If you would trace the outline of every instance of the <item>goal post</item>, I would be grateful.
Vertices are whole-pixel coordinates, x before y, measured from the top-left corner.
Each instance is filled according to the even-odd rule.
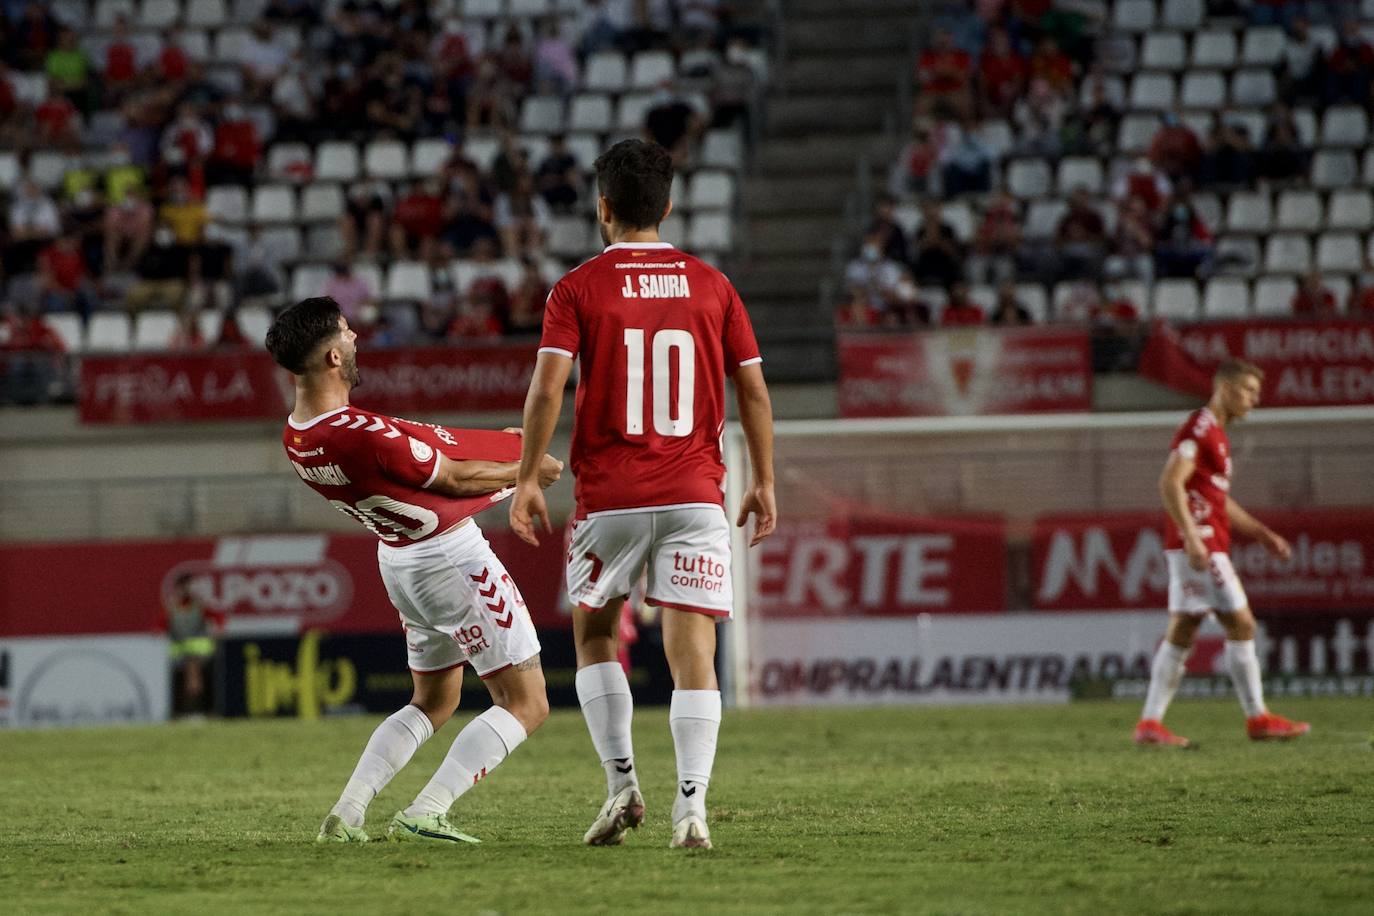
[[[731,514],[734,621],[722,631],[721,686],[727,701],[739,707],[759,702],[759,663],[770,647],[760,641],[813,630],[822,641],[827,626],[925,621],[939,623],[948,612],[969,621],[984,611],[1039,612],[1034,593],[1030,532],[1044,519],[1068,514],[1162,518],[1156,486],[1171,436],[1186,414],[1170,412],[782,421],[775,423],[775,473],[780,523],[778,535],[751,551],[748,528],[732,527],[751,474],[745,437],[738,423],[728,424],[724,436],[727,512]],[[1256,510],[1290,512],[1374,509],[1374,406],[1258,410],[1228,429],[1236,462],[1236,498]],[[808,668],[807,677],[827,677]]]

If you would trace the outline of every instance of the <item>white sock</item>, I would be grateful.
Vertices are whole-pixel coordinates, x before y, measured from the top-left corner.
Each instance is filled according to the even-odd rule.
[[[1160,645],[1154,657],[1147,697],[1142,715],[1143,719],[1162,720],[1168,707],[1176,692],[1184,672],[1186,660],[1190,650],[1180,648],[1165,640]]]
[[[719,690],[675,690],[672,695],[669,721],[675,747],[679,783],[673,807],[672,819],[674,824],[689,812],[705,818],[705,798],[712,771],[721,716],[721,696]]]
[[[1227,640],[1225,644],[1225,659],[1240,703],[1247,717],[1254,717],[1266,712],[1263,696],[1260,667],[1254,639],[1241,641]]]
[[[577,694],[594,746],[606,772],[608,795],[613,795],[628,785],[637,785],[637,772],[634,767],[631,728],[632,724],[633,700],[624,669],[617,661],[587,665],[576,672],[575,683]]]
[[[405,811],[408,816],[446,813],[458,798],[488,774],[525,740],[527,733],[518,719],[503,707],[493,706],[470,721],[457,736],[444,760],[429,782]]]
[[[431,721],[415,706],[407,705],[383,721],[374,731],[353,773],[331,813],[340,816],[349,826],[359,827],[363,824],[366,810],[370,802],[409,761],[421,745],[432,736],[433,730]]]

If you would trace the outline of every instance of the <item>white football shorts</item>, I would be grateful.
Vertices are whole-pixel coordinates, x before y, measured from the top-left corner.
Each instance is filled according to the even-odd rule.
[[[730,527],[722,507],[710,503],[650,509],[618,510],[590,514],[587,518],[573,522],[566,581],[570,599],[584,610],[598,611],[611,600],[627,596],[647,567],[646,602],[651,605],[727,618],[732,615],[733,599],[730,563]]]
[[[415,672],[434,672],[469,663],[480,677],[487,677],[539,654],[541,648],[522,596],[477,525],[470,522],[426,541],[397,549],[378,542],[378,564],[389,598],[399,612],[406,637],[409,667]]]
[[[1218,613],[1234,613],[1248,607],[1248,600],[1228,554],[1221,552],[1210,553],[1208,569],[1203,571],[1194,570],[1190,565],[1185,550],[1165,550],[1169,578],[1168,595],[1168,609],[1170,613],[1205,614],[1214,611]]]

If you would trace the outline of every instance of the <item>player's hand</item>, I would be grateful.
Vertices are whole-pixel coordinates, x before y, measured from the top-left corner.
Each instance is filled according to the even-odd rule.
[[[1191,568],[1197,571],[1205,571],[1209,568],[1210,557],[1209,552],[1200,538],[1195,536],[1186,540],[1185,549]]]
[[[533,546],[539,546],[536,524],[547,532],[552,532],[547,506],[542,492],[536,483],[522,483],[517,485],[510,509],[510,522],[512,529],[521,540]]]
[[[559,479],[564,465],[561,461],[546,453],[542,458],[539,469],[539,485],[541,489],[546,489]]]
[[[1273,531],[1266,529],[1261,535],[1259,540],[1268,552],[1281,560],[1287,560],[1291,554],[1291,546],[1284,538]]]
[[[756,518],[755,529],[749,545],[754,546],[773,533],[776,526],[776,511],[774,489],[771,484],[764,485],[756,484],[747,490],[742,501],[739,514],[736,523],[737,527],[744,527],[752,513]]]

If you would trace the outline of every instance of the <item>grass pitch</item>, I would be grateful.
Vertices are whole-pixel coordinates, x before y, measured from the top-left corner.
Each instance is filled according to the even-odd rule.
[[[639,764],[649,807],[648,821],[621,848],[583,848],[579,838],[603,799],[603,780],[578,713],[561,712],[455,809],[455,821],[484,840],[480,847],[315,846],[312,838],[379,717],[303,722],[220,722],[92,731],[10,733],[0,737],[0,909],[6,913],[684,913],[1369,913],[1374,910],[1374,755],[1369,742],[1374,710],[1366,699],[1284,702],[1280,711],[1312,720],[1313,735],[1289,745],[1255,745],[1245,739],[1234,702],[1176,702],[1169,724],[1203,744],[1197,753],[1135,748],[1129,742],[1135,704],[1091,703],[1054,707],[727,712],[710,800],[715,851],[667,850],[674,770],[665,709],[642,709],[635,722]],[[367,825],[375,836],[430,776],[457,730],[451,722],[373,804]]]

